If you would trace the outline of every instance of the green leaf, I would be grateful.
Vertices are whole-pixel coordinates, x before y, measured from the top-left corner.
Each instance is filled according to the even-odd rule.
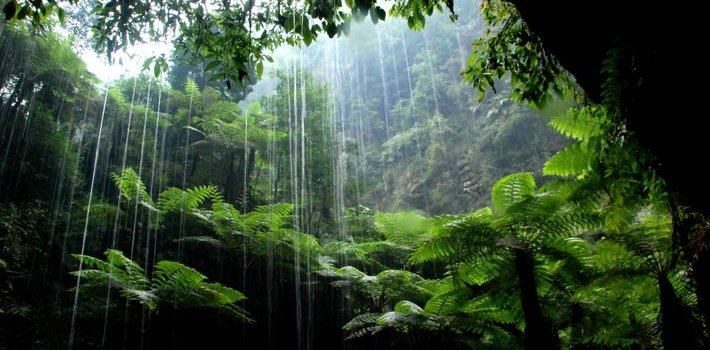
[[[260,78],[261,78],[263,74],[264,66],[262,62],[258,62],[256,68],[257,77]]]
[[[146,59],[143,64],[143,70],[148,70],[151,65],[155,59],[157,57],[153,56]]]
[[[342,23],[338,26],[338,32],[347,35],[349,35],[351,24],[351,19],[349,18]]]
[[[519,202],[526,197],[534,194],[536,187],[535,181],[532,173],[516,173],[504,177],[501,179],[493,186],[491,195],[494,208],[498,213],[504,213],[513,205]]]
[[[369,14],[370,18],[373,23],[373,24],[377,24],[379,17],[376,11],[376,8],[372,7],[374,8],[370,8]]]
[[[380,7],[379,6],[375,7],[376,16],[381,20],[385,20],[386,16],[386,11]]]
[[[314,37],[312,32],[310,30],[306,29],[304,29],[302,33],[304,43],[309,47],[312,42]]]
[[[9,20],[15,17],[17,10],[18,5],[14,0],[9,2],[4,6],[3,11],[5,15],[6,20]]]
[[[160,76],[161,72],[161,65],[156,62],[154,65],[153,69],[154,75],[157,79]]]
[[[590,170],[590,163],[592,159],[592,155],[585,144],[578,142],[569,145],[564,149],[558,152],[544,164],[543,171],[544,175],[560,176],[581,175],[586,171]]]
[[[586,141],[593,137],[601,134],[602,130],[602,125],[606,118],[607,111],[604,108],[596,106],[586,106],[582,108],[571,108],[565,113],[555,117],[550,121],[550,125],[554,127],[559,132],[564,135],[580,141]]]
[[[409,314],[420,314],[424,313],[424,310],[418,305],[410,301],[404,300],[402,300],[396,304],[394,309],[396,313]]]
[[[206,71],[211,71],[218,67],[220,63],[220,62],[216,60],[207,64],[204,69]]]
[[[333,38],[338,32],[338,28],[335,24],[334,22],[328,22],[325,27],[327,34],[330,38]]]

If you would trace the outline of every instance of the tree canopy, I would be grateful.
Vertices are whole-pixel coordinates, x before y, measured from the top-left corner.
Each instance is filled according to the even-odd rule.
[[[185,79],[185,91],[164,89],[173,100],[171,108],[159,105],[163,90],[150,92],[152,81],[125,80],[105,92],[111,123],[108,141],[125,146],[122,169],[138,136],[129,137],[135,97],[127,104],[130,89],[144,91],[145,106],[136,105],[136,115],[144,115],[138,171],[114,175],[119,204],[99,203],[85,212],[113,218],[114,226],[92,223],[116,244],[118,232],[132,233],[130,259],[118,250],[108,250],[106,261],[81,254],[78,261],[97,268],[75,273],[104,287],[111,280],[124,296],[153,310],[175,297],[171,274],[186,276],[185,303],[213,307],[245,316],[234,304],[245,297],[239,291],[204,281],[206,276],[178,262],[155,263],[155,276],[132,260],[137,226],[145,235],[145,263],[148,267],[149,245],[169,245],[158,228],[175,234],[179,258],[188,244],[226,252],[227,277],[242,267],[242,285],[226,279],[249,296],[273,292],[273,285],[246,284],[274,276],[293,284],[300,323],[302,299],[325,295],[313,279],[312,266],[320,266],[319,275],[332,280],[354,304],[355,317],[343,327],[352,337],[389,328],[404,333],[420,329],[474,344],[535,347],[588,346],[700,348],[708,335],[696,325],[710,322],[710,238],[707,234],[710,188],[697,158],[689,162],[684,155],[700,153],[707,148],[702,121],[694,115],[703,89],[689,89],[693,79],[682,68],[700,63],[677,36],[682,26],[696,46],[700,32],[694,17],[678,7],[658,8],[636,1],[620,5],[607,1],[533,3],[515,0],[482,0],[480,9],[488,31],[473,43],[473,52],[462,73],[484,99],[509,79],[513,98],[539,107],[559,96],[570,97],[581,105],[552,120],[552,127],[575,140],[545,163],[544,174],[563,178],[539,189],[532,174],[520,173],[504,177],[491,188],[493,209],[430,219],[420,213],[374,214],[365,208],[329,211],[333,174],[340,166],[326,151],[304,152],[306,143],[330,150],[336,142],[326,106],[310,102],[329,93],[309,79],[284,76],[271,106],[254,104],[241,116],[235,103],[221,100],[225,92]],[[375,0],[317,1],[263,1],[110,0],[97,2],[92,11],[96,49],[109,57],[139,41],[170,40],[188,61],[199,62],[213,79],[243,86],[262,74],[273,49],[283,44],[308,46],[318,37],[348,35],[354,22],[369,20],[375,24],[389,16],[405,18],[410,29],[421,30],[434,11],[447,11],[455,21],[454,1],[400,0],[379,4]],[[41,152],[80,159],[83,131],[69,138],[78,116],[71,115],[62,130],[63,115],[50,113],[56,101],[70,105],[86,100],[86,109],[100,105],[90,97],[94,78],[83,76],[84,66],[67,52],[67,44],[49,35],[32,55],[66,63],[58,67],[37,64],[7,75],[11,93],[2,102],[5,115],[30,115],[28,102],[40,92],[48,104],[36,123],[44,134],[56,135]],[[443,157],[448,135],[455,135],[437,106],[429,122],[398,129],[387,124],[382,162],[396,163],[397,158],[420,147],[423,130],[430,148],[415,151],[431,165]],[[57,1],[11,0],[2,4],[6,20],[26,21],[41,31],[53,14],[62,22],[65,4]],[[179,187],[165,190],[151,178],[149,187],[143,186],[143,145],[153,145],[152,173],[158,158],[159,131],[165,144],[180,145],[167,155],[173,164],[164,173]],[[7,242],[21,242],[30,215],[43,216],[32,204],[6,207],[2,218]],[[28,264],[31,255],[14,246],[15,256],[0,259],[2,270]],[[302,90],[302,123],[308,106],[309,127],[295,128],[298,113],[288,98]],[[22,119],[7,130],[6,156],[17,144],[14,132],[32,129]],[[351,236],[321,245],[336,235],[326,231],[329,225],[352,225]],[[152,57],[144,63],[157,76],[168,70],[168,57]],[[74,191],[79,166],[59,179],[59,191]],[[29,36],[22,31],[0,38],[3,53]],[[22,175],[31,172],[22,158],[12,179],[40,182]],[[286,151],[301,150],[301,180],[297,173],[298,157],[281,161]],[[35,174],[49,173],[55,163],[40,164]],[[65,88],[52,90],[44,82],[49,76]],[[102,161],[117,168],[119,151]],[[411,110],[415,92],[427,98],[427,90],[414,91],[409,80]],[[214,254],[197,264],[207,265],[222,258]],[[111,275],[123,265],[126,279]],[[118,244],[128,246],[128,234],[119,237]],[[280,203],[280,198],[292,196],[294,204]],[[79,207],[57,202],[69,212]],[[379,62],[385,91],[384,61]],[[432,97],[437,105],[432,68]],[[447,169],[431,167],[438,176]]]

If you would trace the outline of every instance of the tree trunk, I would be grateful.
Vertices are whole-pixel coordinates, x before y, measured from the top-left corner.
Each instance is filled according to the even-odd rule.
[[[702,118],[697,118],[698,105],[695,101],[703,101],[705,90],[684,88],[707,80],[707,72],[703,69],[692,71],[692,67],[702,67],[706,64],[702,55],[682,54],[688,51],[688,43],[704,41],[704,11],[700,11],[698,3],[685,6],[657,6],[648,2],[634,1],[543,1],[505,0],[515,5],[522,18],[543,43],[546,53],[555,55],[565,69],[574,75],[576,81],[593,101],[602,102],[603,83],[605,78],[602,67],[610,49],[618,48],[621,42],[629,54],[623,65],[633,73],[626,79],[625,98],[618,107],[622,109],[626,126],[636,137],[641,145],[655,156],[655,167],[666,182],[670,192],[676,193],[679,203],[710,218],[710,191],[705,172],[699,171],[697,164],[677,155],[708,148],[707,129]],[[700,309],[706,321],[710,321],[710,285],[706,276],[710,271],[710,254],[704,246],[698,256],[684,256],[692,268]],[[690,240],[691,230],[676,233],[686,240]],[[550,13],[556,13],[556,21],[550,21]]]
[[[677,295],[672,285],[668,279],[665,273],[660,273],[658,277],[658,282],[660,294],[661,324],[661,333],[664,349],[669,350],[679,349],[689,350],[698,348],[695,335],[693,331],[693,326],[685,307]]]
[[[534,278],[534,261],[530,254],[525,250],[519,249],[515,251],[515,264],[519,282],[519,288],[524,316],[525,322],[525,334],[524,341],[525,349],[534,349],[538,350],[555,349],[559,349],[559,339],[557,333],[553,331],[548,322],[544,319],[538,297],[536,282]]]
[[[710,282],[707,277],[710,272],[710,241],[703,228],[703,218],[696,215],[682,215],[681,205],[675,199],[670,207],[673,224],[673,248],[672,252],[673,256],[673,260],[670,266],[675,266],[675,263],[681,253],[685,260],[689,262],[691,269],[690,269],[694,284],[694,289],[698,303],[698,308],[706,323],[710,325]]]
[[[236,189],[237,187],[235,183],[236,182],[234,166],[235,151],[231,151],[228,156],[227,163],[228,168],[224,188],[224,194],[225,198],[228,203],[235,203],[238,198]]]
[[[243,183],[244,188],[242,189],[241,194],[243,212],[247,212],[251,210],[253,206],[249,197],[248,198],[249,191],[250,179],[254,170],[255,164],[255,154],[256,150],[253,145],[249,144],[244,146],[249,148],[248,155],[245,149],[245,156],[248,158],[244,160],[246,165],[244,176]]]
[[[707,242],[703,242],[704,246],[700,247],[700,250],[697,254],[696,258],[692,263],[692,274],[695,284],[695,290],[698,301],[698,307],[704,318],[706,324],[710,326],[710,278],[707,277],[710,276],[710,249]]]
[[[275,177],[273,183],[273,196],[272,203],[279,203],[279,187],[281,171],[281,165],[282,157],[283,153],[279,152],[279,153],[276,164],[276,172]]]

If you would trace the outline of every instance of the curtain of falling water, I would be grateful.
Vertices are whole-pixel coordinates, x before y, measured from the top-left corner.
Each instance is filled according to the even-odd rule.
[[[437,94],[438,96],[436,85],[435,76],[433,67],[430,47],[428,37],[426,31],[422,31],[422,35],[424,39],[425,49],[427,57],[427,61],[430,75],[430,80],[432,92],[435,108],[435,112],[437,116],[440,115],[440,111],[439,106]]]
[[[140,220],[139,215],[142,213],[141,208],[141,202],[144,200],[140,198],[140,182],[136,182],[134,191],[135,192],[132,224],[129,259],[134,260],[134,255],[136,247],[136,236],[138,229],[138,224]],[[146,96],[145,111],[143,121],[143,126],[141,136],[139,161],[138,170],[138,179],[142,179],[144,158],[145,154],[145,146],[147,130],[148,116],[150,109],[150,95],[152,83],[152,79],[149,78]],[[127,343],[129,327],[129,311],[130,301],[126,299],[125,303],[124,326],[124,344]]]
[[[247,179],[248,173],[248,168],[250,147],[248,143],[249,126],[248,122],[249,116],[247,108],[244,117],[244,128],[243,151],[243,167],[242,196],[241,200],[242,204],[242,213],[246,214],[249,209],[248,204],[248,189],[247,187],[248,183]],[[247,250],[246,241],[242,240],[241,250],[242,250],[242,272],[241,290],[246,290],[247,286]],[[242,324],[242,338],[244,342],[247,337],[247,328],[246,324]],[[245,227],[242,227],[242,232],[246,232]]]
[[[190,92],[189,103],[187,119],[187,127],[185,130],[185,148],[183,166],[183,175],[181,185],[181,189],[186,189],[187,185],[188,164],[189,156],[190,134],[190,129],[191,125],[194,94],[194,91],[191,87]],[[184,208],[181,208],[180,215],[179,229],[178,236],[178,257],[182,257],[183,253],[184,253],[182,239],[185,233],[185,219],[186,213],[184,212]]]
[[[292,105],[289,109],[290,120],[289,127],[289,142],[290,166],[292,194],[292,199],[294,207],[294,228],[298,231],[302,230],[301,219],[300,185],[299,176],[299,122],[298,65],[297,59],[294,57],[292,61],[292,70],[293,88],[291,92],[293,100]],[[303,339],[303,327],[302,320],[303,316],[302,307],[301,282],[301,274],[300,270],[301,262],[301,253],[299,243],[295,235],[293,239],[294,253],[294,285],[296,328],[296,350],[302,350],[304,346]],[[294,2],[294,14],[291,19],[295,29],[297,21],[302,21],[302,18],[296,18],[297,4]]]
[[[90,188],[83,232],[82,237],[80,254],[83,255],[85,252],[87,236],[88,236],[88,228],[90,217],[92,200],[99,158],[104,122],[104,118],[106,110],[106,106],[108,98],[109,86],[107,86],[105,92],[103,106],[100,118],[99,127],[97,135],[97,143],[94,157]],[[76,319],[78,311],[79,293],[79,288],[81,284],[81,272],[83,267],[83,263],[80,259],[78,269],[79,273],[77,276],[74,300],[71,317],[70,326],[70,332],[68,342],[68,349],[73,349],[75,333],[76,331]]]
[[[273,349],[273,341],[272,337],[273,331],[273,308],[274,290],[275,286],[273,282],[274,278],[274,234],[272,229],[268,231],[269,238],[267,249],[266,273],[267,313],[267,349]],[[274,119],[272,122],[271,134],[269,135],[267,156],[269,164],[272,164],[268,177],[271,188],[269,192],[272,196],[271,204],[277,204],[278,178],[278,174],[280,166],[277,151],[276,133],[278,122]],[[274,99],[273,95],[267,96],[266,111],[268,115],[273,116],[276,109],[272,104]],[[272,85],[270,90],[275,91],[276,87]],[[273,215],[273,205],[270,213]]]
[[[0,167],[0,175],[9,180],[4,184],[0,184],[0,195],[9,196],[13,196],[17,186],[13,186],[11,180],[14,173],[16,178],[16,182],[20,180],[21,172],[24,162],[15,162],[8,168],[8,161],[11,150],[15,153],[19,153],[30,144],[30,140],[23,137],[32,121],[32,114],[31,113],[33,93],[26,98],[22,92],[34,90],[34,86],[25,86],[30,80],[25,78],[31,73],[30,69],[32,64],[32,60],[26,58],[32,56],[36,47],[34,41],[30,41],[30,47],[16,50],[5,50],[7,54],[13,56],[9,60],[8,68],[5,74],[10,75],[17,69],[18,73],[15,78],[12,95],[8,96],[4,107],[12,105],[15,110],[14,116],[10,118],[4,114],[1,118],[3,122],[0,126],[4,130],[10,129],[10,134],[2,140],[5,145],[4,153]],[[8,76],[4,76],[2,81],[7,81]],[[7,113],[7,109],[3,108],[2,114]],[[18,130],[19,125],[22,129]],[[16,91],[20,93],[15,95]],[[14,96],[16,100],[12,100]],[[27,120],[24,120],[26,115]]]
[[[129,147],[129,143],[131,132],[131,128],[135,96],[137,82],[137,78],[134,77],[128,118],[126,126],[125,141],[121,163],[121,169],[118,189],[123,188],[123,176],[126,166]],[[107,291],[106,300],[104,308],[104,322],[102,334],[101,347],[105,348],[108,333],[108,329],[110,305],[112,290],[110,280],[107,284]],[[121,210],[122,196],[119,190],[117,198],[116,212],[113,225],[111,243],[111,248],[116,248],[119,226],[119,222]]]
[[[152,79],[149,79],[147,88],[145,109],[140,147],[140,153],[138,169],[138,178],[142,179],[145,150],[145,145],[147,130],[148,116],[150,109],[150,103]],[[131,242],[129,259],[133,260],[134,256],[136,236],[140,204],[142,200],[140,197],[140,185],[137,181],[135,185],[134,211],[133,216],[133,225],[131,233]]]
[[[346,112],[346,101],[344,89],[344,78],[345,70],[342,62],[349,55],[341,53],[343,43],[342,39],[334,39],[327,46],[324,63],[327,77],[328,87],[330,91],[328,104],[329,122],[329,133],[332,144],[331,171],[333,178],[332,184],[333,198],[333,215],[336,222],[336,235],[341,241],[345,241],[348,234],[346,224],[344,220],[346,195],[345,190],[345,183],[347,178],[346,135],[345,126]],[[346,285],[338,301],[338,321],[342,325],[349,317],[349,304],[346,298],[348,288]],[[339,264],[348,265],[347,256],[340,256]]]
[[[76,147],[76,156],[74,164],[72,166],[72,174],[70,182],[68,185],[70,190],[68,197],[69,202],[66,209],[65,218],[66,221],[63,233],[61,248],[61,255],[59,267],[58,279],[56,283],[55,295],[54,299],[57,307],[61,299],[61,295],[64,290],[64,285],[62,285],[67,247],[67,243],[72,223],[72,212],[74,201],[74,197],[76,189],[76,183],[81,157],[81,152],[83,148],[84,136],[87,123],[87,119],[91,97],[88,96],[84,107],[84,111],[81,123],[75,130],[72,140]]]
[[[380,69],[384,100],[383,98],[383,109],[385,120],[386,134],[388,140],[390,137],[390,133],[389,110],[389,100],[387,91],[388,91],[386,84],[385,72],[383,55],[380,30],[377,26],[376,33],[377,31],[378,54],[380,65]]]
[[[61,153],[61,158],[58,172],[55,177],[53,188],[50,212],[51,213],[50,226],[50,237],[47,243],[47,253],[51,256],[54,244],[57,229],[56,224],[64,209],[64,205],[65,195],[64,197],[65,183],[68,176],[70,178],[74,175],[70,173],[72,169],[67,169],[67,163],[72,147],[72,142],[66,142]],[[66,131],[70,134],[73,126],[75,113],[71,110],[69,119],[62,127],[62,113],[65,107],[65,101],[63,98],[55,118],[58,129],[63,127],[69,129]],[[52,280],[47,276],[49,269],[46,269],[44,280],[47,281]],[[75,91],[73,97],[74,101],[78,96],[78,91]],[[68,82],[62,90],[66,90]]]
[[[409,92],[409,113],[412,119],[412,126],[418,129],[416,131],[417,138],[416,145],[418,157],[418,162],[419,174],[421,178],[424,178],[423,161],[424,156],[421,147],[422,142],[421,131],[421,126],[417,124],[417,119],[415,109],[415,100],[413,92],[413,88],[410,65],[408,55],[407,43],[404,32],[402,32],[401,36],[406,69]],[[425,208],[428,212],[428,204],[425,196]]]
[[[158,99],[156,109],[156,116],[155,127],[153,135],[153,147],[151,159],[151,172],[149,184],[149,194],[150,198],[154,198],[155,193],[154,191],[155,183],[159,133],[160,119],[160,111],[162,99],[162,88],[163,84],[158,79]],[[154,233],[153,245],[157,247],[157,235],[159,227],[159,214],[154,214],[152,210],[148,210],[147,222],[145,235],[146,239],[144,261],[144,270],[146,274],[150,274],[150,255],[151,233]],[[146,329],[147,323],[150,323],[150,314],[143,306],[141,318],[141,335],[140,346],[142,350],[146,342],[146,337],[150,336]],[[155,217],[155,232],[151,229],[152,218],[153,214]],[[149,105],[145,107],[149,110]]]
[[[155,190],[156,172],[156,167],[160,162],[158,158],[158,145],[161,117],[162,88],[163,84],[158,81],[159,90],[156,111],[156,118],[153,136],[153,147],[151,159],[151,173],[149,183],[149,194],[151,198],[160,193],[160,186],[159,184]],[[148,213],[148,227],[146,235],[146,241],[144,261],[144,270],[148,273],[150,265],[150,256],[151,232],[153,235],[153,246],[157,246],[157,236],[159,228],[159,224],[160,216],[150,211]],[[155,216],[154,231],[151,228],[152,216]],[[158,177],[163,174],[158,172]]]
[[[130,104],[125,137],[125,141],[122,159],[121,162],[121,176],[126,169],[126,165],[129,147],[129,142],[131,134],[131,128],[137,82],[137,78],[133,77],[133,85]],[[111,248],[115,248],[117,243],[117,237],[119,226],[120,211],[122,199],[122,195],[119,191],[117,198],[117,211],[114,220],[111,244]],[[119,189],[123,187],[123,175],[119,180]]]

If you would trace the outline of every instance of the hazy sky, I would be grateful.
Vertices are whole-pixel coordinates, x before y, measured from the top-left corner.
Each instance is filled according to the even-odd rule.
[[[106,84],[123,76],[137,75],[142,69],[144,60],[152,56],[165,53],[168,58],[172,49],[172,45],[167,43],[146,43],[130,47],[126,52],[118,52],[114,54],[114,62],[110,66],[105,55],[98,56],[94,51],[86,51],[81,54],[81,58],[86,62],[88,70],[94,74]]]

